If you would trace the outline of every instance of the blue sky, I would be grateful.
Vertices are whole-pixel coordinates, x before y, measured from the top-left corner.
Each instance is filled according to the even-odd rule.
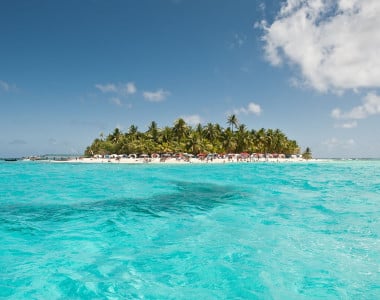
[[[251,128],[279,128],[290,138],[298,141],[302,148],[310,146],[315,157],[380,157],[380,139],[377,129],[380,124],[380,59],[376,52],[380,47],[379,21],[380,3],[376,0],[289,0],[279,1],[241,0],[85,0],[81,1],[5,0],[0,3],[0,125],[2,129],[0,137],[0,157],[33,155],[51,153],[81,153],[102,132],[108,135],[116,126],[125,132],[133,123],[143,132],[153,119],[161,127],[172,125],[177,118],[182,117],[190,124],[216,122],[225,126],[228,114],[236,113],[240,122]]]

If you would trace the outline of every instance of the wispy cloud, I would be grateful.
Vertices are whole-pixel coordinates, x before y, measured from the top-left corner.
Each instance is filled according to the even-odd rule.
[[[265,2],[261,2],[260,4],[259,2],[258,8],[261,12],[265,12],[266,6]]]
[[[116,85],[114,84],[108,83],[110,84],[97,84],[94,86],[102,92],[105,93],[113,92],[116,93],[117,91]]]
[[[380,114],[380,96],[374,93],[368,93],[362,100],[362,105],[357,106],[353,108],[347,112],[342,112],[341,109],[337,108],[332,111],[331,114],[332,117],[339,120],[349,119],[353,120],[364,119],[372,115]]]
[[[350,122],[346,122],[341,124],[337,124],[334,126],[338,128],[349,129],[356,128],[358,124],[357,121],[352,121]]]
[[[7,82],[0,80],[0,89],[7,92],[8,91],[10,90],[10,86]]]
[[[201,118],[198,114],[196,114],[192,115],[182,116],[183,120],[188,124],[193,126],[202,123],[202,119]]]
[[[233,35],[232,42],[230,44],[230,48],[232,49],[241,48],[245,44],[247,40],[247,36],[243,34],[236,33]]]
[[[237,114],[242,114],[240,113],[247,114],[254,114],[258,116],[262,113],[262,111],[261,106],[255,103],[251,102],[252,103],[249,103],[247,107],[242,107],[234,110],[234,113]]]
[[[265,53],[269,62],[275,66],[280,65],[284,62],[296,67],[300,81],[321,92],[351,90],[361,88],[373,88],[380,87],[380,57],[377,52],[380,47],[380,35],[378,34],[380,26],[380,0],[340,0],[332,1],[310,0],[286,0],[272,25],[264,21],[259,25],[264,31],[263,39]]]
[[[330,151],[338,149],[348,149],[354,147],[356,144],[355,140],[353,139],[342,140],[334,137],[332,138],[331,138],[322,142],[322,145],[326,147]]]
[[[135,94],[137,91],[136,85],[132,82],[128,82],[126,85],[126,90],[127,94]]]
[[[166,99],[171,93],[162,89],[160,89],[154,92],[146,91],[143,92],[143,96],[147,101],[154,102],[160,102]]]
[[[12,84],[11,84],[8,82],[1,80],[0,81],[0,91],[9,92],[14,91],[18,90],[17,89],[16,85]]]
[[[120,98],[117,97],[113,97],[109,99],[109,101],[117,106],[122,106],[122,102]]]
[[[134,94],[138,91],[137,90],[135,83],[131,82],[127,82],[129,83],[118,83],[96,84],[95,87],[103,93],[112,93],[117,94],[122,96],[126,96]]]

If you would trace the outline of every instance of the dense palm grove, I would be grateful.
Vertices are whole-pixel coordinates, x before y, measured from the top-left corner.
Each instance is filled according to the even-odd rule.
[[[194,127],[189,126],[181,117],[174,122],[173,127],[167,126],[163,128],[159,128],[156,122],[152,121],[147,131],[143,132],[138,131],[137,126],[131,125],[127,133],[123,133],[117,128],[105,138],[101,133],[100,138],[96,138],[90,146],[86,148],[85,155],[87,156],[111,154],[128,154],[135,153],[139,154],[166,153],[190,153],[195,155],[201,153],[239,153],[243,152],[254,153],[282,153],[287,155],[300,153],[300,149],[296,141],[288,139],[286,135],[278,129],[274,130],[270,129],[250,130],[243,124],[239,124],[236,115],[230,115],[227,121],[228,127],[224,128],[217,124],[209,123],[203,126],[200,124]]]

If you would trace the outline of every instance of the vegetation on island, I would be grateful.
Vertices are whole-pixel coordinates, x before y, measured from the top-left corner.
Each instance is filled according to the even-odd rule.
[[[307,159],[307,160],[312,158],[312,155],[311,150],[308,146],[305,151],[302,153],[302,157],[305,159]]]
[[[117,128],[105,138],[102,133],[98,139],[97,137],[93,142],[85,151],[86,156],[114,154],[130,154],[134,153],[138,154],[169,153],[187,153],[195,155],[202,153],[240,153],[244,152],[253,153],[275,153],[289,155],[300,153],[300,148],[295,140],[291,140],[279,129],[269,129],[249,130],[246,125],[240,124],[235,114],[228,116],[227,122],[228,127],[224,128],[218,124],[209,123],[205,125],[199,124],[193,127],[187,124],[184,119],[180,118],[175,121],[172,127],[167,126],[160,129],[156,122],[152,120],[146,132],[140,132],[137,126],[131,125],[127,132],[123,133]]]

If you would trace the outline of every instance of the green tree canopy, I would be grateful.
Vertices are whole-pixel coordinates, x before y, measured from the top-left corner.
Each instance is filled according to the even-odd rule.
[[[190,153],[195,155],[201,152],[210,153],[239,153],[244,152],[255,153],[282,153],[288,155],[300,153],[300,148],[295,140],[291,140],[279,129],[269,129],[249,130],[246,125],[240,124],[235,114],[227,117],[227,123],[230,127],[224,128],[219,124],[208,123],[203,126],[199,124],[193,128],[186,123],[184,119],[180,118],[175,121],[172,127],[168,126],[160,129],[156,121],[151,121],[146,132],[140,132],[137,126],[132,124],[126,133],[117,128],[106,137],[102,132],[85,151],[85,156],[92,156],[98,154],[128,154],[135,153],[139,154],[144,153],[148,154],[174,152]],[[308,147],[303,154],[305,158],[311,158],[311,151]]]

